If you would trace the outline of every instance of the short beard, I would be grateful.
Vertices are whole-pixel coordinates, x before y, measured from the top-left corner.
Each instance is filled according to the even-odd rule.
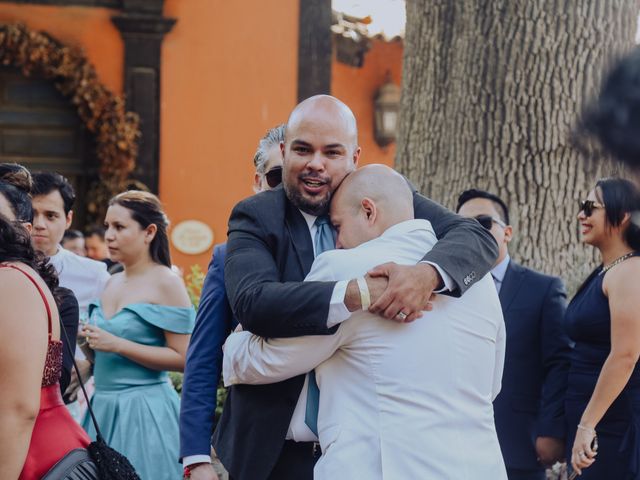
[[[332,192],[318,203],[313,203],[306,199],[296,188],[291,186],[286,181],[282,183],[287,197],[292,204],[301,210],[311,215],[318,216],[327,215],[329,211],[332,194]]]

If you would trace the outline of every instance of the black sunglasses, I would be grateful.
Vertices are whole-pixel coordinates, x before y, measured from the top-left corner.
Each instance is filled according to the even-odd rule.
[[[479,215],[474,217],[481,225],[483,227],[488,230],[491,230],[492,226],[494,222],[505,229],[506,225],[502,220],[493,217],[489,215]]]
[[[594,209],[604,208],[604,205],[596,201],[590,200],[585,200],[583,201],[579,201],[579,211],[583,211],[586,217],[590,217],[592,214]]]
[[[277,166],[265,173],[265,177],[268,185],[270,188],[274,188],[278,186],[282,181],[282,166]]]

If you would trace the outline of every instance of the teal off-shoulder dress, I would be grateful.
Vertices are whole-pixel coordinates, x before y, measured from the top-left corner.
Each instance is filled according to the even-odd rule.
[[[95,390],[91,404],[102,434],[109,445],[127,457],[143,480],[173,480],[182,478],[182,469],[179,463],[179,397],[168,381],[167,372],[149,369],[116,353],[95,351]],[[107,320],[104,316],[100,302],[93,302],[89,307],[89,320],[103,330],[140,344],[152,346],[162,346],[166,344],[164,331],[181,334],[190,334],[194,326],[195,314],[194,308],[166,306],[142,303],[128,305]],[[95,439],[96,432],[87,412],[82,425],[91,437]]]

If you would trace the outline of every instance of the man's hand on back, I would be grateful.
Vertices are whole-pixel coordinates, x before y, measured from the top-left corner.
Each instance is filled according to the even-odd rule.
[[[440,284],[441,280],[440,276],[434,267],[426,263],[421,263],[411,266],[405,266],[392,263],[385,263],[368,272],[373,281],[382,277],[388,278],[388,285],[382,294],[378,297],[371,295],[372,304],[368,311],[382,315],[387,318],[402,322],[410,322],[422,316],[422,311],[428,311],[432,309],[431,303],[433,292]],[[397,316],[402,311],[406,316],[401,315]]]
[[[353,312],[362,309],[362,304],[361,302],[359,288],[356,280],[351,280],[348,284],[344,301],[345,305],[350,312]],[[373,302],[380,297],[387,288],[389,282],[386,277],[373,278],[368,275],[364,276],[369,291],[370,299]]]

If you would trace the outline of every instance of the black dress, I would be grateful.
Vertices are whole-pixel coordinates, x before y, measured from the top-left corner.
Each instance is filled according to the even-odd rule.
[[[579,290],[569,305],[565,317],[567,332],[576,345],[572,352],[565,403],[567,426],[567,454],[569,462],[578,424],[593,393],[601,370],[611,350],[611,320],[608,300],[602,290],[604,275],[600,274],[602,267],[598,267],[591,275]],[[599,447],[595,462],[589,467],[583,470],[581,480],[596,480],[614,479],[619,480],[640,479],[640,367],[637,363],[630,379],[619,396],[612,404],[596,427]]]
[[[67,397],[63,396],[70,382],[72,367],[73,369],[73,357],[71,352],[75,352],[76,348],[76,341],[79,325],[79,309],[77,299],[71,290],[59,286],[56,290],[56,298],[58,306],[60,320],[67,336],[60,334],[64,345],[63,352],[63,363],[60,384],[61,392],[66,403],[69,403]],[[68,338],[70,343],[70,350],[66,345],[66,338]]]

